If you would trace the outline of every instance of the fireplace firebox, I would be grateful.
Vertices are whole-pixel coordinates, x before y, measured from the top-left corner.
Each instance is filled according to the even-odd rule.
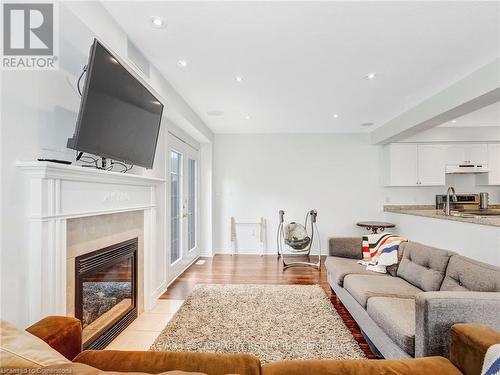
[[[102,349],[108,344],[137,317],[137,266],[138,238],[134,238],[75,258],[75,316],[81,320],[83,329],[83,349]]]

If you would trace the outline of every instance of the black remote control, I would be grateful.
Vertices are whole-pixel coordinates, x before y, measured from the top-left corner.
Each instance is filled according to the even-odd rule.
[[[39,158],[36,160],[41,161],[50,162],[62,164],[69,165],[73,164],[72,163],[71,161],[61,160],[55,159],[51,159]]]

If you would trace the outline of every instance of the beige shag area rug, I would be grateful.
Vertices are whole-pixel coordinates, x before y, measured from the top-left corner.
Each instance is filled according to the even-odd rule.
[[[332,305],[322,288],[318,285],[304,286],[298,285],[221,285],[202,284],[197,286],[151,347],[150,350],[161,351],[186,351],[232,353],[248,353],[258,356],[263,363],[281,360],[304,359],[357,359],[366,358],[364,354]]]

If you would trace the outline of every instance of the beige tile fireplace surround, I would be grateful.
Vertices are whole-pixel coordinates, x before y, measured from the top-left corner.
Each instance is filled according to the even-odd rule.
[[[67,245],[67,265],[66,314],[69,316],[74,316],[75,300],[75,257],[124,241],[137,237],[138,241],[137,295],[137,301],[138,315],[144,311],[144,217],[143,211],[134,211],[128,212],[95,216],[71,219],[67,221],[66,241]]]

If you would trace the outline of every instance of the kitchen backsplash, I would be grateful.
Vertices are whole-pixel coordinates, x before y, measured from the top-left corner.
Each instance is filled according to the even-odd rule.
[[[446,180],[446,186],[428,187],[421,186],[417,187],[388,187],[384,188],[385,204],[397,205],[412,204],[423,205],[434,204],[436,194],[445,194],[448,186],[454,186],[457,193],[471,193],[488,192],[490,204],[500,204],[500,186],[480,186],[476,185],[476,176],[472,174],[457,175],[447,175]]]

